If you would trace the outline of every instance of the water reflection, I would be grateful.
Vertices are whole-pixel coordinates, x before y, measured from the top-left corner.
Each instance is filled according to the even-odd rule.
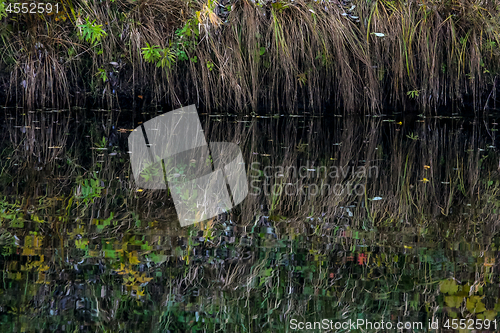
[[[411,121],[388,116],[375,118],[337,117],[330,119],[313,117],[202,115],[207,141],[238,143],[244,155],[251,193],[237,209],[199,224],[181,229],[168,191],[140,189],[132,182],[126,142],[130,130],[159,113],[83,111],[20,112],[6,108],[6,126],[3,132],[0,183],[0,235],[2,275],[0,310],[1,332],[197,332],[221,330],[233,332],[292,331],[291,320],[307,322],[355,320],[423,323],[423,327],[412,331],[429,331],[429,322],[438,322],[440,332],[448,319],[496,319],[500,310],[498,280],[499,175],[494,120],[417,118]]]

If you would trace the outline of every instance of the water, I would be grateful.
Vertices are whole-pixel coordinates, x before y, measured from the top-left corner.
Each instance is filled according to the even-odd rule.
[[[246,164],[250,194],[235,210],[203,223],[181,228],[169,192],[136,188],[132,178],[126,140],[131,130],[162,111],[50,110],[32,112],[6,108],[2,135],[0,186],[0,233],[2,277],[0,284],[0,331],[6,332],[293,332],[300,326],[328,320],[328,328],[321,331],[386,332],[388,323],[414,326],[404,332],[452,331],[452,319],[465,319],[466,330],[477,325],[477,331],[495,331],[500,312],[498,263],[500,191],[499,157],[496,146],[497,123],[494,117],[488,119],[403,117],[396,115],[377,117],[332,117],[265,115],[258,117],[231,115],[201,115],[207,140],[239,143]],[[344,323],[364,320],[366,325],[355,328]]]

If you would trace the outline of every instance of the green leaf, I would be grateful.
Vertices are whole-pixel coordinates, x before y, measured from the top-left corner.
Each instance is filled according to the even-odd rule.
[[[267,277],[271,276],[272,272],[272,268],[267,269],[263,270],[263,276]]]
[[[445,296],[445,302],[448,307],[456,308],[460,307],[461,304],[464,299],[463,297],[455,296]]]
[[[455,280],[449,279],[441,282],[440,286],[440,290],[442,293],[446,293],[450,295],[457,293],[458,289],[458,285],[457,285]]]
[[[23,228],[24,226],[24,220],[20,218],[16,218],[10,222],[10,227],[15,228]]]
[[[481,300],[483,296],[472,296],[468,298],[467,297],[466,308],[471,312],[476,313],[480,313],[485,311],[486,309],[484,304]]]

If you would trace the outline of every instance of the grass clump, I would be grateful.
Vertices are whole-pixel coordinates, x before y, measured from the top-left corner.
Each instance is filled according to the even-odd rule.
[[[444,105],[470,105],[479,110],[487,106],[495,106],[500,55],[500,8],[499,3],[470,0],[432,1],[381,1],[352,0],[347,3],[306,1],[228,1],[142,0],[88,1],[68,0],[61,3],[59,13],[29,14],[7,13],[5,7],[0,8],[2,46],[0,70],[7,100],[28,105],[54,106],[74,103],[74,99],[98,101],[99,97],[109,106],[118,105],[118,95],[131,97],[134,102],[139,94],[149,101],[176,105],[197,103],[209,108],[247,110],[260,108],[297,110],[302,107],[320,110],[329,105],[347,112],[364,111],[374,113],[386,106],[432,110]]]

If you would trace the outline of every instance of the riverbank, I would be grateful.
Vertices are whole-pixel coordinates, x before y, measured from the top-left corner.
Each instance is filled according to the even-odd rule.
[[[194,103],[207,109],[253,112],[260,109],[297,111],[301,109],[316,111],[333,108],[348,113],[377,113],[385,107],[432,112],[441,107],[462,107],[479,112],[488,107],[496,108],[500,62],[500,7],[494,2],[479,4],[474,1],[376,1],[319,2],[309,1],[187,1],[177,0],[137,1],[65,1],[48,11],[47,5],[41,14],[15,14],[10,1],[1,9],[0,96],[2,104],[21,103],[28,107],[59,107],[78,104],[91,104],[106,107],[132,107],[154,104],[185,105]]]
[[[401,114],[390,116],[344,116],[328,117],[272,114],[252,117],[240,114],[199,114],[207,142],[230,142],[239,144],[246,167],[249,194],[241,204],[213,219],[181,228],[170,191],[139,188],[133,175],[127,147],[128,135],[145,120],[165,114],[162,109],[145,112],[73,109],[18,112],[19,108],[3,108],[4,126],[0,134],[0,267],[4,267],[0,287],[0,332],[199,332],[220,330],[230,332],[290,332],[293,321],[318,322],[326,318],[338,323],[363,319],[370,322],[412,322],[427,325],[431,320],[446,328],[452,320],[474,320],[493,329],[500,318],[499,275],[500,182],[498,144],[499,116],[481,120],[456,115],[447,117],[420,116],[411,121]],[[182,178],[189,174],[189,166],[178,165]],[[154,172],[140,174],[146,181]]]

